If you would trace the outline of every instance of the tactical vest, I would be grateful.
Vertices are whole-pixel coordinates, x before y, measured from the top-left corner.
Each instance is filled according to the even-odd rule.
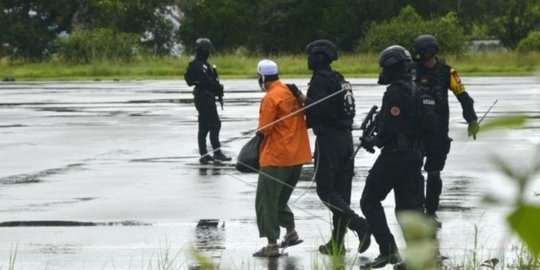
[[[450,71],[451,67],[446,64],[443,60],[438,60],[435,66],[431,69],[427,68],[423,65],[417,64],[415,70],[415,79],[414,79],[422,94],[431,95],[436,101],[435,112],[438,116],[440,132],[448,133],[449,115],[448,91],[450,84]]]
[[[352,128],[353,121],[356,113],[355,107],[355,101],[351,85],[339,72],[335,71],[331,71],[323,70],[316,73],[321,75],[329,79],[335,87],[328,93],[331,94],[339,91],[341,92],[327,101],[333,103],[332,108],[333,109],[329,118],[331,122],[327,124],[334,125],[340,128]]]
[[[194,95],[205,94],[217,96],[223,96],[223,90],[215,87],[211,87],[214,85],[209,85],[208,83],[204,84],[204,79],[202,74],[206,74],[214,81],[219,82],[218,74],[216,69],[207,62],[203,62],[196,59],[190,62],[184,74],[184,78],[188,86],[195,86],[193,91]],[[199,63],[202,65],[195,65]]]

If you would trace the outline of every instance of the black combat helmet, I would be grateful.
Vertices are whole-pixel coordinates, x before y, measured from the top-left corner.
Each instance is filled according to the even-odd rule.
[[[213,46],[211,42],[208,38],[198,38],[195,43],[194,42],[193,49],[196,51],[202,51],[200,50],[208,51],[212,50]]]
[[[438,41],[434,36],[428,34],[424,34],[417,37],[414,41],[413,57],[415,61],[424,61],[430,58],[439,52],[440,47]]]
[[[323,39],[319,39],[321,40],[317,40],[313,41],[306,46],[306,52],[308,55],[312,55],[317,53],[321,53],[328,57],[329,60],[334,61],[338,59],[338,51],[336,46],[331,41]]]
[[[378,84],[388,84],[400,79],[405,79],[411,76],[411,65],[412,59],[410,54],[408,50],[401,46],[397,45],[393,45],[383,50],[379,56],[379,66],[383,68],[379,76]]]
[[[385,68],[387,68],[396,65],[394,64],[403,63],[401,62],[409,63],[412,61],[411,56],[408,50],[407,50],[403,47],[399,45],[393,45],[383,50],[379,56],[379,63],[380,67]]]

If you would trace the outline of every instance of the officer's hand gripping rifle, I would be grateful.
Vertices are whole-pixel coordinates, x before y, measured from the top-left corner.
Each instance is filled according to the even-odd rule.
[[[373,136],[375,132],[376,128],[375,117],[376,116],[378,107],[374,104],[373,106],[368,113],[362,122],[360,129],[362,130],[362,134],[360,138],[360,144],[359,144],[351,158],[353,160],[357,153],[363,146],[369,153],[374,153],[375,151],[372,146],[366,146],[364,142],[365,142],[365,140]]]

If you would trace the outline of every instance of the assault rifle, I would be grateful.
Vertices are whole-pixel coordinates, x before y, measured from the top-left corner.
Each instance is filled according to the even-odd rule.
[[[375,120],[377,112],[378,107],[374,104],[373,106],[368,113],[362,122],[361,125],[360,129],[362,130],[362,134],[359,139],[360,139],[360,144],[359,144],[351,158],[351,159],[355,159],[354,158],[361,147],[365,147],[367,151],[374,154],[375,150],[371,147],[367,148],[364,144],[364,141],[374,135],[376,128],[376,124]]]

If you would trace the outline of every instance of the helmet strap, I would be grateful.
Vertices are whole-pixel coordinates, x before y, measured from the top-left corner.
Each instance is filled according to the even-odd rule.
[[[258,80],[259,86],[262,91],[266,92],[267,88],[266,90],[265,81],[265,75],[258,73]]]

